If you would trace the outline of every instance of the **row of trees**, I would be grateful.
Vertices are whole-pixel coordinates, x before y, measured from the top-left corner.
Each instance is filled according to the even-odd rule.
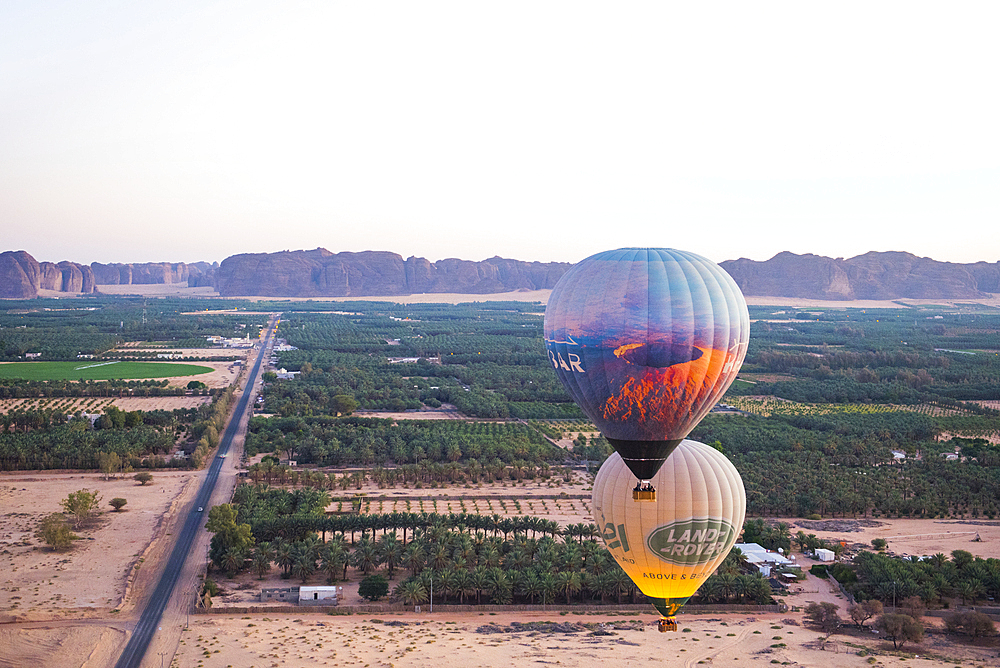
[[[417,464],[407,464],[390,468],[380,467],[340,472],[293,468],[287,465],[274,463],[276,458],[266,457],[261,462],[251,465],[248,470],[248,475],[255,483],[306,486],[332,490],[361,489],[369,480],[381,489],[412,485],[416,487],[469,483],[547,479],[557,475],[568,481],[572,476],[572,469],[565,467],[555,467],[543,462],[537,465],[524,460],[514,460],[509,466],[497,458],[489,462],[481,462],[473,458],[462,462],[436,463],[426,459]]]
[[[321,465],[398,465],[426,460],[433,462],[460,462],[474,459],[485,463],[497,459],[506,464],[519,460],[535,463],[564,459],[566,453],[551,444],[537,431],[524,424],[450,421],[401,421],[397,423],[387,419],[314,417],[271,419],[256,417],[251,420],[245,447],[248,455],[264,452],[274,452],[299,462]]]
[[[876,553],[862,552],[854,558],[854,568],[833,573],[835,577],[845,585],[857,599],[862,601],[872,599],[888,604],[916,596],[927,605],[943,605],[945,600],[957,598],[966,604],[973,604],[986,599],[1000,597],[1000,558],[981,559],[964,550],[955,550],[950,557],[938,553],[925,559],[899,559]]]
[[[977,461],[946,461],[936,453],[952,450],[951,444],[934,441],[936,418],[914,413],[894,413],[806,416],[708,416],[693,430],[691,438],[708,443],[717,442],[741,473],[747,490],[749,512],[763,516],[865,516],[873,514],[928,517],[962,514],[991,517],[1000,514],[1000,460],[987,445],[979,448]],[[907,451],[906,461],[895,463],[891,450]]]
[[[234,400],[232,388],[214,396],[213,401],[196,409],[168,411],[123,411],[113,406],[104,407],[102,415],[93,422],[82,415],[68,416],[56,409],[10,411],[0,416],[0,470],[53,469],[57,468],[98,469],[109,454],[117,457],[122,468],[156,467],[166,464],[161,456],[173,451],[178,432],[187,429],[191,438],[188,447],[189,459],[172,458],[169,466],[201,466],[211,449],[216,446]]]
[[[402,569],[409,576],[397,584],[394,595],[406,602],[420,602],[433,577],[436,591],[444,600],[509,602],[516,600],[550,602],[564,597],[567,603],[577,600],[616,600],[637,594],[633,583],[597,540],[598,528],[590,523],[560,527],[557,523],[531,516],[507,518],[469,514],[446,515],[399,513],[324,517],[322,509],[328,497],[321,491],[307,488],[292,492],[241,485],[234,494],[234,503],[212,508],[207,528],[214,533],[210,555],[213,567],[231,574],[249,568],[261,579],[276,565],[284,576],[306,582],[321,572],[330,583],[347,578],[349,566],[361,577],[384,571],[390,580]],[[746,574],[738,551],[701,588],[704,601],[770,602],[770,585],[758,574]]]

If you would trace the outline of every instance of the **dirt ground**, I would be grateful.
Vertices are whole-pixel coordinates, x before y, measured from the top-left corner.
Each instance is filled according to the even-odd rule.
[[[439,408],[424,407],[418,410],[397,412],[385,411],[355,411],[352,415],[357,417],[391,419],[396,420],[466,420],[467,418],[452,405],[445,403]]]
[[[194,287],[188,287],[187,281],[182,283],[164,284],[96,285],[97,293],[112,295],[131,295],[155,297],[171,296],[188,297],[217,297],[218,293],[212,286]],[[66,293],[54,293],[54,295],[43,295],[40,289],[39,296],[60,296]]]
[[[837,635],[822,644],[823,634],[802,626],[802,613],[743,615],[680,615],[680,632],[663,634],[655,632],[655,613],[514,612],[510,613],[426,613],[419,613],[387,613],[375,615],[331,616],[298,610],[288,615],[223,616],[217,615],[194,616],[173,663],[179,668],[256,668],[286,666],[366,666],[370,668],[505,666],[545,664],[574,667],[621,666],[773,665],[858,667],[865,666],[952,666],[962,661],[975,665],[995,665],[997,649],[960,646],[936,636],[926,636],[924,642],[893,653],[891,644],[871,636]],[[513,624],[547,623],[549,628],[514,630]]]
[[[501,483],[486,483],[434,488],[426,486],[421,488],[409,487],[381,488],[369,482],[358,489],[353,486],[346,490],[337,489],[330,491],[331,496],[343,498],[359,494],[365,494],[365,502],[362,510],[367,513],[416,512],[459,513],[463,512],[510,517],[521,515],[532,515],[555,521],[561,525],[592,522],[590,497],[592,476],[587,476],[581,471],[572,472],[572,482],[566,483],[561,476],[554,476],[547,481],[537,480],[508,481]],[[328,508],[329,513],[350,510],[350,501],[334,501]]]
[[[75,412],[79,410],[92,413],[101,412],[108,405],[113,405],[121,410],[130,411],[140,410],[145,411],[163,410],[168,411],[184,408],[195,408],[211,400],[210,396],[169,396],[165,397],[130,397],[124,398],[84,397],[0,399],[0,414],[21,408],[28,409],[58,408],[66,412]]]
[[[106,480],[96,473],[55,473],[21,472],[0,474],[0,621],[51,619],[107,612],[119,606],[125,593],[126,581],[158,532],[164,515],[174,511],[174,502],[193,475],[189,472],[155,471],[153,482],[143,487],[131,478]],[[81,538],[66,552],[52,552],[34,534],[40,520],[48,514],[61,511],[60,501],[79,489],[99,490],[102,500],[101,512],[94,524],[74,530]],[[128,503],[121,512],[114,512],[107,503],[114,497],[126,498]]]
[[[202,348],[184,348],[164,347],[152,348],[146,347],[145,342],[131,342],[120,346],[117,350],[132,352],[142,352],[152,355],[170,353],[179,354],[184,357],[228,358],[232,357],[245,358],[249,349],[237,348],[210,347]]]
[[[902,556],[928,556],[938,553],[949,555],[955,550],[964,550],[983,558],[1000,557],[1000,521],[977,520],[915,519],[878,519],[879,527],[857,527],[857,531],[826,531],[808,527],[813,523],[795,518],[787,518],[779,520],[790,524],[793,536],[799,529],[808,534],[815,533],[819,538],[830,541],[844,541],[848,543],[862,543],[870,547],[872,539],[881,538],[887,539],[889,552]],[[980,538],[980,542],[972,542],[977,533]],[[830,520],[848,522],[851,520]]]
[[[211,367],[214,371],[194,376],[168,377],[159,380],[168,380],[168,387],[186,387],[193,379],[206,384],[210,388],[225,388],[234,383],[240,372],[246,366],[238,366],[231,362],[196,362],[201,366]]]

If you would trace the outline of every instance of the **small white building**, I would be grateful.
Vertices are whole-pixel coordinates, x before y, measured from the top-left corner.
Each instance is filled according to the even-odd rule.
[[[831,562],[835,560],[835,553],[831,550],[823,548],[817,548],[815,551],[816,558],[820,561],[825,562]]]
[[[755,566],[764,577],[770,577],[772,569],[787,567],[797,568],[799,566],[793,560],[785,557],[780,553],[771,551],[756,543],[736,543],[733,548],[739,548],[746,558],[747,562]]]
[[[332,586],[301,586],[299,589],[299,605],[315,604],[328,605],[338,605],[338,591],[342,593],[342,587]]]

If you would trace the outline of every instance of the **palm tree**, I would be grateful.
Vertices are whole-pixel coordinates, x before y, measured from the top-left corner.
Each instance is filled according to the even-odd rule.
[[[337,574],[343,570],[348,560],[348,555],[343,545],[335,540],[327,544],[322,556],[322,569],[327,575],[327,583],[331,584],[337,580]]]
[[[315,573],[316,567],[316,561],[309,555],[307,550],[300,550],[294,560],[292,567],[292,573],[293,577],[300,578],[303,584]]]
[[[459,595],[459,602],[464,604],[466,594],[472,589],[471,584],[471,573],[463,567],[457,566],[449,572],[449,577],[452,582],[452,590]]]
[[[394,591],[395,596],[403,601],[406,605],[418,605],[428,601],[428,591],[420,581],[412,578],[404,581],[398,585]]]
[[[582,580],[579,572],[570,572],[564,571],[559,573],[555,577],[559,592],[565,594],[567,605],[571,604],[571,595],[579,593],[582,588]]]
[[[799,530],[792,539],[798,547],[801,553],[808,541],[807,535],[804,533],[806,532]]]
[[[605,572],[592,575],[591,586],[594,592],[599,595],[602,603],[606,602],[608,597],[614,595],[617,587],[614,574]]]
[[[379,555],[375,544],[370,541],[365,537],[360,540],[357,545],[351,556],[351,564],[359,571],[366,575],[368,575],[379,567]]]
[[[500,563],[500,553],[498,549],[491,544],[486,544],[481,551],[479,557],[479,563],[489,568],[497,567]]]
[[[282,541],[277,545],[274,561],[283,571],[286,575],[289,574],[294,560],[292,544]]]
[[[424,566],[424,551],[423,542],[414,539],[406,548],[403,555],[403,563],[413,576],[422,570]]]
[[[721,597],[720,589],[718,581],[718,576],[713,574],[712,576],[709,576],[699,589],[697,593],[697,596],[707,603],[713,603],[718,601]]]
[[[607,571],[608,563],[608,553],[604,551],[600,551],[587,558],[587,565],[588,569],[592,574],[599,575],[604,573]]]
[[[399,566],[403,559],[403,548],[396,538],[395,532],[391,532],[382,536],[378,542],[378,549],[381,562],[387,566],[389,580],[393,578],[394,569]]]
[[[521,590],[524,595],[528,597],[533,605],[535,600],[542,592],[542,582],[535,571],[531,570],[526,572],[521,581]]]
[[[542,595],[542,604],[545,605],[554,600],[560,591],[559,587],[559,583],[554,575],[550,571],[546,571],[540,576]]]
[[[258,546],[253,552],[251,563],[251,568],[258,576],[259,581],[264,579],[264,578],[270,570],[272,560],[265,550],[259,549],[263,546]]]
[[[621,605],[621,596],[625,593],[634,585],[631,579],[625,571],[615,562],[615,567],[611,574],[612,575],[615,587],[614,592],[617,598],[617,603]]]
[[[477,604],[481,604],[481,597],[483,590],[487,589],[490,581],[488,571],[485,566],[479,566],[471,573],[470,580],[470,587],[475,590],[477,598]]]
[[[580,547],[572,543],[566,543],[563,548],[562,555],[561,570],[572,571],[578,571],[582,563],[582,553]]]
[[[749,576],[751,581],[749,593],[750,597],[758,604],[765,604],[771,601],[773,592],[770,584],[764,576],[758,570]]]
[[[509,578],[505,572],[498,568],[490,568],[487,572],[487,584],[491,598],[495,603],[499,603],[509,597],[511,589],[511,583]]]
[[[231,548],[223,555],[221,566],[227,572],[227,577],[231,578],[242,568],[245,558],[243,551],[237,548]]]
[[[742,574],[735,577],[733,588],[734,593],[740,603],[743,603],[750,594],[752,590],[752,586],[750,577],[744,574]]]
[[[729,573],[722,573],[717,575],[718,580],[719,594],[724,600],[728,600],[734,596],[736,592],[736,576]]]

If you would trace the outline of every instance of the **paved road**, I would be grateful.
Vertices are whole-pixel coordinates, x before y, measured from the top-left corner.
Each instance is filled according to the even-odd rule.
[[[205,518],[205,512],[198,512],[197,507],[208,508],[210,498],[218,480],[220,471],[239,427],[242,417],[248,409],[248,405],[254,394],[253,390],[263,362],[268,355],[268,348],[274,333],[274,328],[272,323],[255,362],[246,381],[246,385],[231,419],[220,441],[218,452],[211,465],[190,512],[179,535],[159,581],[139,619],[123,652],[116,664],[116,668],[139,668],[148,647],[157,630],[165,607],[172,594],[197,533]]]

